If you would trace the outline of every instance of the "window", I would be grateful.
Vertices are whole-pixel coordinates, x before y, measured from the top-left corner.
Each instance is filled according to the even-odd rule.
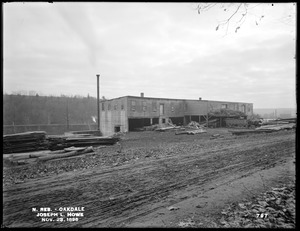
[[[223,109],[227,109],[227,104],[222,104],[221,107]]]
[[[143,111],[146,111],[147,110],[147,106],[145,101],[143,101]]]
[[[125,105],[121,104],[121,110],[124,110],[124,106]]]
[[[152,102],[152,107],[154,112],[158,111],[157,110],[157,103],[156,102]]]
[[[164,115],[164,104],[160,104],[160,115]]]
[[[117,104],[114,105],[114,110],[117,110]]]
[[[174,112],[174,106],[172,102],[171,105],[171,111]]]
[[[111,106],[112,105],[108,104],[108,110],[111,110]]]
[[[246,113],[245,106],[246,105],[242,105],[241,110],[242,112]]]
[[[105,110],[105,106],[103,102],[102,104],[102,110],[103,112]]]
[[[135,101],[131,101],[131,110],[134,111],[135,111],[136,102]]]
[[[114,132],[120,132],[121,128],[120,130],[120,126],[115,126],[114,128]]]

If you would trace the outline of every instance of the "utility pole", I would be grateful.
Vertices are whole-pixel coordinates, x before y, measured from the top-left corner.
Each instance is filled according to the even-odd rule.
[[[97,113],[98,118],[97,116],[98,125],[98,129],[100,132],[100,105],[99,92],[100,94],[99,87],[99,79],[100,75],[99,74],[95,75],[97,76],[97,111],[98,115]]]

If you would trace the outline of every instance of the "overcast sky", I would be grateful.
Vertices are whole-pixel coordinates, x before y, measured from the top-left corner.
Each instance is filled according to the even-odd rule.
[[[128,95],[139,96],[142,91],[146,97],[154,97],[188,99],[202,99],[253,103],[255,108],[283,108],[296,106],[295,85],[295,24],[288,19],[295,17],[295,6],[291,3],[277,4],[250,4],[246,20],[235,34],[236,23],[239,19],[239,15],[233,17],[228,29],[221,27],[216,31],[216,26],[234,12],[234,6],[225,10],[217,6],[206,12],[198,14],[195,3],[96,3],[67,2],[63,3],[4,3],[3,8],[4,64],[3,91],[9,94],[20,90],[33,91],[46,95],[68,95],[97,96],[97,81],[96,74],[100,74],[100,95],[110,99]]]

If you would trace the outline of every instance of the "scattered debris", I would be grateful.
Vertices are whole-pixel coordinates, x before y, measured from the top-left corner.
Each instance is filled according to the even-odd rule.
[[[167,208],[167,209],[171,211],[174,210],[178,210],[180,208],[171,206]]]
[[[224,138],[224,135],[216,134],[212,135],[211,135],[210,139],[213,139]]]
[[[179,227],[184,228],[191,227],[195,227],[196,223],[190,218],[188,218],[188,219],[184,221],[180,221],[178,225]]]
[[[225,227],[232,227],[236,228],[240,227],[247,228],[295,228],[295,185],[290,185],[285,187],[279,188],[272,188],[271,190],[261,194],[254,197],[254,201],[244,203],[232,204],[221,212],[222,216],[220,223]]]
[[[186,126],[186,128],[199,129],[203,129],[204,127],[204,126],[199,124],[198,122],[192,121]]]

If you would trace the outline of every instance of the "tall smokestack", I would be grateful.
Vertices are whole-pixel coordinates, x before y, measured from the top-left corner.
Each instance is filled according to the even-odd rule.
[[[144,93],[140,93],[140,97],[144,98],[142,97],[144,97]]]
[[[98,119],[97,117],[98,125],[98,129],[100,132],[100,105],[99,92],[100,94],[99,87],[99,79],[100,75],[99,74],[95,75],[97,76],[97,113]]]

